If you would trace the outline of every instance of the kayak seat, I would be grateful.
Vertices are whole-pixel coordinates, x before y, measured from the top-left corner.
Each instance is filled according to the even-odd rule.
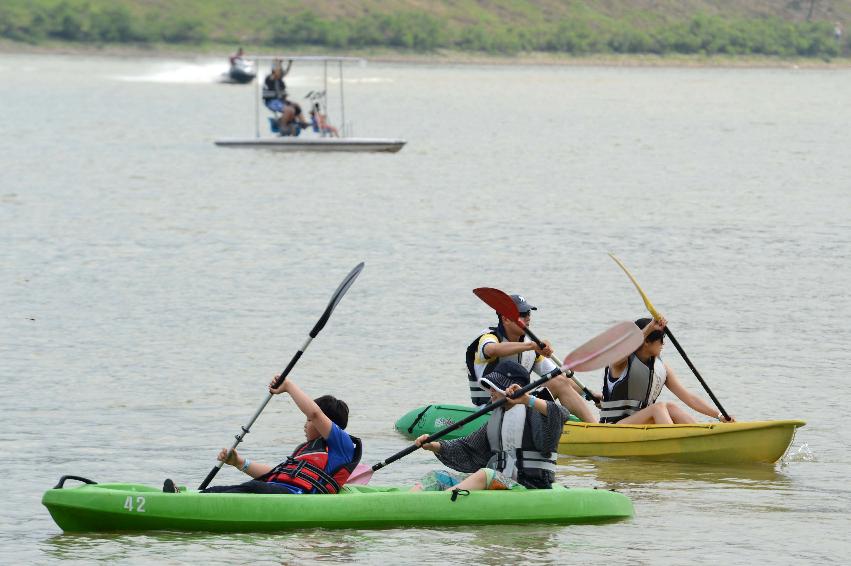
[[[277,117],[268,117],[269,123],[270,128],[271,132],[276,134],[280,133],[280,130]]]
[[[278,121],[279,117],[268,117],[269,125],[271,132],[279,136],[283,136],[285,137],[290,136],[297,137],[303,130],[302,126],[308,126],[308,124],[293,123],[286,130],[282,131]]]

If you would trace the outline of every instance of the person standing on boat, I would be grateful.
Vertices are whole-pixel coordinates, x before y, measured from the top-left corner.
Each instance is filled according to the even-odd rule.
[[[555,478],[558,445],[564,424],[570,417],[568,410],[553,401],[547,401],[527,392],[515,400],[509,396],[530,382],[529,370],[514,361],[502,361],[480,380],[480,385],[488,390],[489,401],[493,402],[508,396],[506,404],[495,409],[486,424],[468,436],[452,440],[424,443],[428,437],[426,433],[415,439],[415,444],[434,453],[442,463],[463,474],[444,471],[430,472],[412,491],[432,491],[444,489],[489,490],[511,489],[519,484],[528,489],[550,489]]]
[[[312,400],[290,377],[276,387],[277,375],[269,385],[269,392],[273,394],[288,393],[306,419],[304,426],[305,442],[299,445],[286,460],[275,466],[254,462],[234,451],[223,447],[218,456],[219,460],[238,469],[254,479],[238,485],[216,486],[205,489],[203,493],[315,494],[329,494],[338,493],[361,459],[362,445],[360,439],[350,435],[344,430],[348,422],[349,410],[346,403],[328,394]],[[178,492],[172,479],[166,479],[163,486],[163,492]]]
[[[685,388],[674,371],[660,357],[664,344],[664,329],[667,322],[664,317],[657,321],[649,318],[638,319],[634,323],[644,331],[645,341],[634,353],[606,368],[604,373],[600,423],[639,424],[679,424],[694,423],[695,419],[675,402],[656,402],[663,388],[667,387],[673,394],[689,407],[698,412],[723,422],[735,421],[733,417],[728,421],[709,404]]]
[[[553,376],[545,386],[563,405],[585,422],[597,422],[590,408],[582,399],[572,381],[564,375],[559,367],[549,359],[552,349],[547,342],[542,350],[526,336],[522,328],[509,319],[498,314],[498,326],[486,328],[467,348],[466,359],[469,386],[472,402],[476,405],[483,405],[489,402],[490,393],[481,387],[479,381],[482,377],[494,369],[500,362],[509,360],[519,363],[529,373],[533,372],[542,377]],[[537,310],[537,307],[530,305],[523,296],[514,294],[511,297],[526,325],[530,324],[532,310]]]
[[[284,109],[289,103],[287,99],[286,85],[283,78],[289,73],[292,65],[292,60],[289,60],[286,69],[282,69],[282,62],[279,60],[275,60],[270,73],[265,79],[262,95],[264,105],[273,112],[279,113],[283,113]]]

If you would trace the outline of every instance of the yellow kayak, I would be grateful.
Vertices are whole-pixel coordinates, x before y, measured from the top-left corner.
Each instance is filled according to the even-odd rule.
[[[726,423],[705,423],[662,425],[629,425],[570,422],[565,424],[559,445],[559,453],[567,455],[636,458],[665,461],[730,464],[751,463],[773,463],[781,458],[791,443],[796,429],[806,424],[803,420],[779,420]]]

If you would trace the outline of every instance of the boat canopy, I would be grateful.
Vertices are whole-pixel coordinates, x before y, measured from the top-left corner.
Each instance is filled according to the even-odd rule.
[[[366,59],[357,57],[337,56],[309,55],[304,56],[280,55],[264,55],[260,56],[255,56],[245,57],[243,58],[261,61],[267,61],[284,60],[321,62],[354,62],[365,63]]]
[[[323,92],[327,97],[328,87],[328,63],[336,63],[338,66],[341,125],[342,136],[346,137],[351,128],[347,124],[345,116],[345,101],[343,81],[343,64],[356,62],[365,65],[367,59],[356,57],[316,55],[289,56],[285,55],[258,55],[251,58],[259,63],[265,61],[271,62],[284,60],[323,63],[324,69]],[[255,137],[260,138],[259,116],[260,112],[259,99],[260,81],[256,81],[257,91],[255,102]],[[327,99],[326,101],[326,112],[327,110]]]

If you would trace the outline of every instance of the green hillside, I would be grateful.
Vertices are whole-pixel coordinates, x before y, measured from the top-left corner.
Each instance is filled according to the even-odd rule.
[[[578,0],[363,0],[359,2],[320,0],[170,0],[0,0],[0,36],[14,41],[35,44],[46,42],[165,44],[242,44],[249,48],[319,46],[340,50],[379,47],[425,52],[443,49],[497,53],[548,52],[579,55],[614,53],[654,54],[745,55],[828,58],[849,53],[850,46],[843,22],[851,21],[851,0],[602,0],[598,2]],[[835,26],[838,21],[842,32],[837,36]]]

